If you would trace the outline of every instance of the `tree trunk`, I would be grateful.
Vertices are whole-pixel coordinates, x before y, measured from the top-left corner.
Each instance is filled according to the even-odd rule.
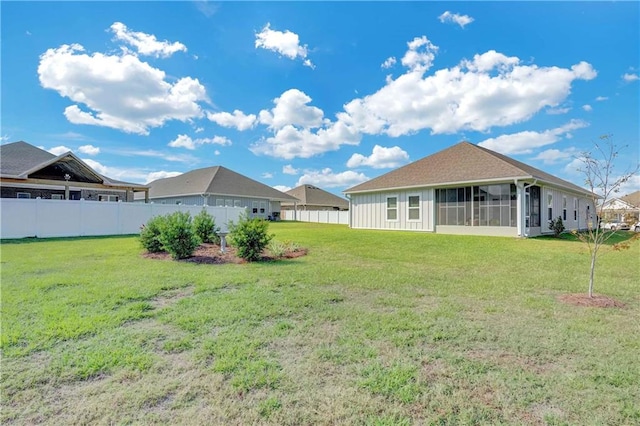
[[[596,253],[594,252],[591,259],[590,275],[589,288],[588,295],[591,299],[593,297],[594,277],[596,261],[596,257],[597,257]]]

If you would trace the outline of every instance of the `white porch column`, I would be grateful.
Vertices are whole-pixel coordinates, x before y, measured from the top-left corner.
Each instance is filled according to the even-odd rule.
[[[517,201],[517,235],[522,237],[524,234],[525,220],[525,216],[524,214],[525,210],[524,203],[526,198],[524,195],[524,183],[516,181]]]

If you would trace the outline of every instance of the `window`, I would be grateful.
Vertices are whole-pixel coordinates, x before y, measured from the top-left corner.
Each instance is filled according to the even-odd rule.
[[[64,198],[64,196],[60,194],[52,194],[51,197],[51,199],[58,200],[63,200]]]
[[[29,199],[31,198],[31,194],[30,193],[22,192],[17,192],[16,197],[20,199]]]
[[[104,194],[98,196],[98,201],[112,202],[116,202],[120,199],[119,198],[117,195],[104,195]]]
[[[266,202],[262,201],[261,203],[260,201],[260,214],[264,214],[266,211]]]
[[[408,198],[408,212],[407,210],[408,215],[407,219],[411,221],[420,221],[420,195],[409,195]]]
[[[241,200],[234,200],[234,207],[241,207]]]
[[[386,219],[389,221],[395,221],[398,219],[397,210],[398,206],[397,205],[397,197],[395,196],[388,196],[386,199]]]
[[[502,226],[515,227],[517,219],[517,196],[515,184],[497,184],[458,188],[445,188],[436,190],[437,220],[437,225],[472,226]]]
[[[216,199],[215,205],[219,207],[223,207],[224,205],[224,199]]]
[[[225,207],[232,207],[233,205],[233,200],[231,199],[226,199],[225,202]]]
[[[257,201],[253,201],[252,204],[252,212],[253,214],[257,214],[258,212],[258,203]]]
[[[553,220],[553,200],[552,194],[548,194],[547,196],[548,202],[548,219],[549,221]]]
[[[574,198],[574,221],[577,221],[578,203],[578,199],[576,198]]]
[[[566,221],[567,219],[567,201],[566,196],[563,196],[563,220]]]

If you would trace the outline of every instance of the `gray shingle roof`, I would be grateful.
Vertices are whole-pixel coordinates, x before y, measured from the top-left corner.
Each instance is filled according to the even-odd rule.
[[[622,200],[637,208],[640,208],[640,191],[636,191],[634,192],[629,194],[620,198]]]
[[[358,185],[343,191],[347,193],[367,192],[388,189],[398,189],[416,187],[467,183],[474,182],[517,179],[534,179],[578,192],[589,194],[587,190],[576,185],[506,156],[482,147],[466,142],[461,142],[455,145]]]
[[[63,176],[68,172],[72,177],[70,182],[85,182],[102,184],[106,186],[123,186],[133,188],[146,188],[146,186],[111,179],[98,173],[71,152],[65,153],[57,156],[23,141],[0,145],[0,176],[7,178],[14,178],[21,179],[34,178],[52,180],[63,180]]]
[[[160,179],[150,183],[150,199],[179,196],[209,194],[213,194],[260,198],[264,198],[276,201],[298,201],[294,197],[221,166],[215,166],[195,170],[173,177]]]
[[[330,206],[342,209],[348,209],[349,205],[349,201],[312,185],[304,184],[285,192],[301,201],[297,204],[308,206]],[[283,203],[283,205],[291,205],[294,203]]]
[[[29,144],[23,141],[0,145],[0,174],[3,176],[11,176],[18,177],[23,173],[31,169],[56,157],[56,156],[46,151]]]

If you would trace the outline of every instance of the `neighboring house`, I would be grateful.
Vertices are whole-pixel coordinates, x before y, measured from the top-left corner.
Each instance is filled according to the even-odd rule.
[[[326,211],[333,211],[348,210],[349,206],[349,201],[312,185],[305,184],[284,192],[300,200],[296,202],[281,202],[282,210],[292,210],[313,211],[317,210]]]
[[[149,197],[152,202],[166,204],[202,205],[238,207],[247,208],[249,217],[270,218],[277,219],[280,215],[280,203],[298,201],[296,198],[221,166],[215,166],[195,170],[173,177],[161,179],[149,183],[150,188]]]
[[[613,198],[605,203],[602,207],[603,220],[618,220],[624,222],[636,222],[640,217],[640,190],[619,198]]]
[[[104,176],[98,173],[71,152],[64,153],[58,156],[22,141],[0,145],[0,176],[1,198],[40,198],[45,199],[111,201],[134,201],[134,193],[140,193],[143,200],[148,192],[148,186],[118,181]]]
[[[595,211],[590,191],[503,155],[467,142],[462,142],[453,146],[344,191],[350,199],[350,224],[351,228],[426,231],[449,234],[513,236],[535,236],[552,232],[548,225],[549,220],[561,217],[567,230],[582,229],[594,225]]]

